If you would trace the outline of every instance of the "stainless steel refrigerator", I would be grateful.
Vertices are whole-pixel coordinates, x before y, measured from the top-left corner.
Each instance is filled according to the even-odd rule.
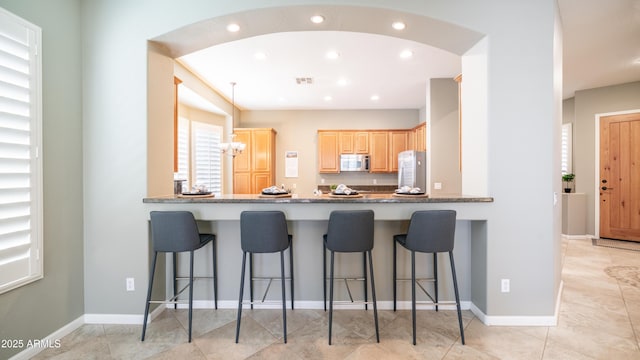
[[[425,192],[427,191],[426,182],[426,152],[420,151],[409,150],[398,153],[398,188],[404,186],[408,186],[412,188],[419,188]]]

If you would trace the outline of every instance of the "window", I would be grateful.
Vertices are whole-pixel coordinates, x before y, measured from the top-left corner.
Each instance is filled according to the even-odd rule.
[[[43,274],[42,233],[42,163],[40,155],[41,143],[41,68],[40,49],[41,29],[0,8],[0,293],[5,292],[41,278]]]
[[[574,172],[572,171],[572,123],[562,124],[561,145],[561,171],[562,175]]]
[[[175,175],[177,179],[185,179],[184,188],[189,189],[194,185],[204,185],[210,191],[219,196],[222,192],[221,155],[219,148],[219,144],[221,140],[222,127],[201,122],[191,121],[183,117],[179,117],[178,122],[178,171]]]

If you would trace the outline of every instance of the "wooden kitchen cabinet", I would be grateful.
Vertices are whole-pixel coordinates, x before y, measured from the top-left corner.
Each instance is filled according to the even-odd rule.
[[[246,147],[242,154],[237,155],[234,159],[234,174],[233,178],[234,188],[234,193],[239,194],[259,194],[263,188],[275,185],[275,139],[276,133],[274,129],[268,128],[245,128],[241,129],[237,128],[234,132],[236,134],[235,141],[244,142]]]
[[[369,154],[369,131],[354,131],[348,130],[346,131],[339,131],[339,154]]]
[[[370,165],[370,172],[374,173],[377,172],[389,172],[390,167],[389,160],[389,131],[369,131]]]
[[[320,173],[340,173],[339,160],[339,153],[340,131],[330,131],[318,130],[318,160],[319,164],[318,168]]]
[[[390,148],[389,157],[389,172],[398,172],[398,154],[403,151],[408,150],[408,142],[409,134],[412,132],[403,130],[399,131],[394,130],[389,132],[389,150]]]
[[[414,128],[415,130],[415,145],[414,145],[413,149],[417,151],[426,151],[426,122],[421,123],[421,124]]]

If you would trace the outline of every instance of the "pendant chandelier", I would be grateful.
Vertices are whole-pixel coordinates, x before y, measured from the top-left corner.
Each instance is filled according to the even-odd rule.
[[[229,135],[229,142],[222,142],[219,144],[221,152],[230,156],[234,157],[239,154],[241,154],[246,147],[245,143],[233,141],[236,135],[233,132],[235,121],[235,82],[231,82],[232,90],[232,110],[231,131]]]

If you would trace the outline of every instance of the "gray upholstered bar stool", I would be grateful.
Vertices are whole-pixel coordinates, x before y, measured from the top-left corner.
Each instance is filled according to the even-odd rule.
[[[438,305],[446,302],[438,302],[437,253],[448,252],[450,261],[460,333],[462,345],[465,344],[457,280],[453,255],[455,229],[456,223],[456,212],[452,210],[428,210],[414,212],[411,217],[407,234],[394,235],[393,268],[393,278],[394,288],[393,292],[394,312],[396,308],[397,280],[411,280],[412,299],[413,344],[416,345],[416,283],[430,299],[437,311]],[[415,252],[432,253],[434,261],[434,277],[426,279],[416,279],[415,262]],[[397,279],[397,252],[396,247],[398,243],[411,252],[411,279]],[[418,282],[423,280],[434,282],[435,298]]]
[[[237,317],[236,338],[236,343],[238,343],[240,330],[244,288],[246,262],[247,254],[251,257],[255,253],[280,253],[282,303],[284,343],[287,343],[286,312],[285,269],[284,262],[284,251],[289,248],[290,252],[291,303],[293,309],[293,258],[291,246],[292,240],[292,236],[288,234],[287,224],[285,214],[281,211],[243,211],[240,218],[241,234],[241,246],[243,254]],[[262,301],[263,303],[270,286],[272,278],[255,278],[250,274],[250,283],[255,279],[269,279],[269,284],[266,289]],[[253,293],[249,304],[253,305]]]
[[[189,325],[188,330],[189,343],[192,337],[192,323],[194,251],[212,242],[213,270],[212,277],[196,277],[200,278],[213,278],[214,303],[217,310],[217,280],[215,234],[200,234],[193,214],[188,211],[152,211],[150,215],[151,225],[151,241],[154,252],[150,272],[141,341],[145,341],[145,336],[150,303],[173,304],[184,303],[178,300],[180,294],[189,287],[188,310]],[[173,279],[174,287],[173,291],[174,295],[171,299],[167,300],[156,301],[151,299],[154,276],[158,253],[173,253]],[[190,266],[189,277],[180,277],[176,275],[177,261],[175,255],[180,252],[190,252]],[[177,292],[177,280],[188,279],[188,284]]]
[[[361,252],[368,256],[369,261],[370,281],[374,312],[374,318],[377,342],[379,342],[379,332],[373,266],[371,252],[373,248],[374,230],[374,212],[371,210],[356,210],[352,211],[332,211],[330,215],[327,234],[324,235],[324,245],[326,249],[330,251],[330,276],[329,323],[328,342],[331,346],[332,334],[332,330],[334,287],[334,262],[335,252],[350,253],[356,253]],[[365,275],[366,273],[366,256],[365,258]],[[367,290],[365,286],[365,295]],[[355,302],[351,299],[351,303]]]

